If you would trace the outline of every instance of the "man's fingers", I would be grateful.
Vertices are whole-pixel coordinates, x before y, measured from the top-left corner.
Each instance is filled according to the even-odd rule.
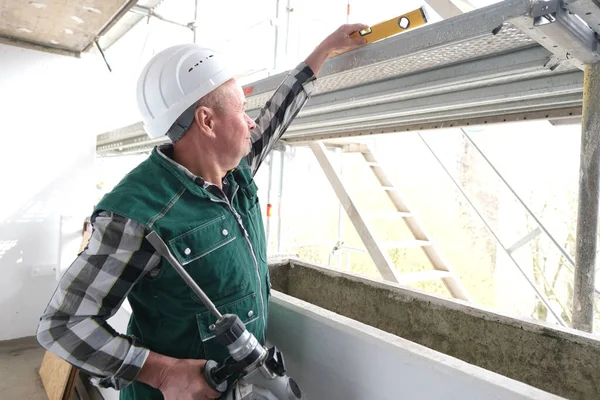
[[[364,38],[361,37],[357,38],[350,38],[348,39],[349,45],[356,46],[358,46],[363,45],[367,43],[367,40]]]
[[[355,23],[357,24],[348,24],[343,26],[345,32],[351,33],[365,29],[369,27],[368,25],[360,23]]]
[[[343,47],[346,48],[354,48],[359,47],[367,43],[366,39],[360,37],[358,38],[346,38],[343,42]]]

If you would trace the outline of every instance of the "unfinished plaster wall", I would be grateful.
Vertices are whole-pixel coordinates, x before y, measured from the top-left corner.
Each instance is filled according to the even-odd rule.
[[[380,400],[415,399],[424,400],[453,399],[501,400],[534,399],[559,399],[559,397],[469,364],[398,337],[275,291],[270,301],[268,337],[284,354],[288,372],[299,384],[308,399],[349,400],[375,399]]]
[[[450,300],[428,295],[396,285],[382,283],[338,272],[297,261],[271,263],[271,278],[274,289],[446,354],[569,399],[600,399],[600,341],[592,336],[569,329],[561,329],[512,318],[470,306],[463,302]]]

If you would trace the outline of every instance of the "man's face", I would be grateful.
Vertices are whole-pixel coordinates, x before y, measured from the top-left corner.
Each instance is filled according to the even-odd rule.
[[[225,100],[223,105],[223,109],[216,113],[214,130],[216,135],[216,150],[220,156],[232,159],[237,164],[245,156],[249,153],[251,146],[251,136],[250,131],[254,129],[256,125],[252,119],[245,112],[246,102],[242,87],[233,79],[223,85],[224,94]]]

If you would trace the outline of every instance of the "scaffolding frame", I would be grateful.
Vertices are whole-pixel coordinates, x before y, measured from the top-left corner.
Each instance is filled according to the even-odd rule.
[[[600,125],[598,66],[599,56],[597,35],[600,31],[600,7],[592,0],[505,0],[498,3],[427,25],[335,57],[326,62],[316,83],[315,94],[284,135],[283,140],[290,144],[309,143],[333,138],[539,119],[545,120],[582,116],[582,134],[573,314],[574,328],[592,331],[599,182],[598,160],[600,147],[598,136]],[[166,139],[147,139],[140,122],[126,127],[99,135],[97,139],[97,154],[109,156],[146,151]],[[286,75],[282,73],[245,85],[250,116],[255,116]]]

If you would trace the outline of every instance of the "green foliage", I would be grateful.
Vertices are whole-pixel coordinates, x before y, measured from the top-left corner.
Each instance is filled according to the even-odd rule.
[[[539,235],[511,254],[522,268],[520,272],[457,189],[437,165],[431,168],[431,156],[418,143],[415,135],[404,134],[379,136],[376,143],[378,158],[386,160],[395,167],[385,169],[388,175],[398,188],[430,238],[434,239],[438,251],[466,288],[474,303],[508,313],[550,322],[555,320],[522,275],[534,282],[563,320],[570,324],[572,318],[573,268],[544,235]],[[315,263],[376,279],[381,279],[379,272],[370,258],[350,220],[343,210],[338,232],[339,202],[316,162],[307,148],[304,160],[308,170],[296,180],[307,179],[310,185],[320,195],[312,197],[297,192],[293,211],[288,210],[285,221],[285,244],[312,242],[320,244],[302,247],[289,246],[286,250]],[[477,206],[504,245],[510,247],[537,227],[535,222],[516,201],[481,157],[459,134],[452,138],[450,132],[436,136],[434,149],[461,184],[462,188]],[[522,176],[523,168],[511,164],[511,158],[497,148],[496,154],[504,156],[501,170],[512,172],[505,175],[509,182],[517,182],[516,189],[569,254],[574,254],[575,238],[577,180],[572,166],[568,172],[565,166],[557,172],[544,171],[550,160],[537,170],[533,167],[526,171],[537,178]],[[375,188],[378,184],[370,169],[365,167],[360,154],[345,154],[343,168],[338,153],[333,159],[342,170],[345,183],[358,207],[365,216],[370,212],[390,213],[390,217],[367,217],[370,228],[380,243],[414,239],[402,218],[391,217],[395,209],[387,196]],[[400,274],[432,269],[432,265],[419,247],[413,248],[389,248],[388,255]],[[411,288],[446,297],[451,296],[440,279],[410,284]],[[512,139],[504,139],[496,134],[487,136],[489,150],[495,150],[499,143],[513,149]],[[600,299],[597,299],[595,330],[600,328]],[[562,149],[557,145],[558,155]]]

